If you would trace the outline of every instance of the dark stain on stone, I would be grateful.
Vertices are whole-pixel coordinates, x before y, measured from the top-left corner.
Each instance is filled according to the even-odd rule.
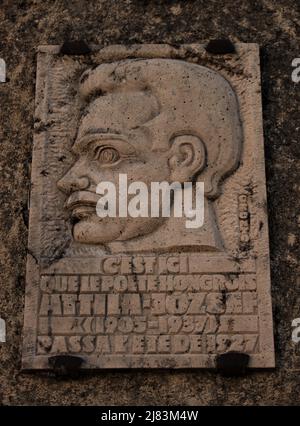
[[[81,357],[77,356],[65,355],[56,355],[48,358],[49,367],[52,368],[54,373],[59,376],[71,375],[73,374],[81,368],[82,364],[84,361]]]
[[[29,220],[29,213],[28,208],[27,206],[23,206],[21,212],[22,217],[24,224],[26,227],[27,228],[28,228]]]
[[[60,54],[67,55],[83,55],[90,54],[91,50],[84,40],[75,40],[73,41],[65,41],[62,45],[60,49]]]
[[[205,49],[208,53],[217,54],[231,54],[236,53],[235,47],[233,43],[230,40],[226,39],[214,39],[216,40],[212,40],[206,45]]]
[[[226,302],[227,298],[226,289],[222,289],[221,292],[221,300],[223,305],[226,306]]]
[[[217,370],[221,375],[226,376],[241,376],[245,374],[249,363],[250,357],[248,354],[240,352],[230,351],[225,353],[221,354],[216,357],[216,366]]]

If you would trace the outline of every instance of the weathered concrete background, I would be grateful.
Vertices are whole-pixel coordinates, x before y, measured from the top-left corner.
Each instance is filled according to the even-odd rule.
[[[300,316],[299,236],[300,224],[300,121],[299,116],[300,86],[291,81],[292,59],[300,56],[300,4],[294,0],[219,0],[171,1],[113,0],[91,1],[80,0],[34,1],[5,0],[0,2],[0,56],[6,60],[8,82],[0,85],[0,314],[7,322],[7,344],[0,344],[0,400],[4,405],[45,404],[103,404],[171,404],[223,405],[246,404],[300,404],[300,352],[291,341],[291,320]],[[23,314],[27,236],[27,196],[30,183],[30,170],[32,143],[36,60],[35,49],[40,44],[59,44],[68,39],[84,39],[89,42],[105,45],[116,43],[180,43],[201,42],[225,36],[235,41],[260,43],[261,55],[266,162],[271,249],[272,287],[277,364],[277,368],[271,372],[253,372],[242,378],[223,378],[212,372],[194,371],[158,371],[107,372],[71,379],[59,379],[46,375],[31,375],[20,373],[21,341]]]

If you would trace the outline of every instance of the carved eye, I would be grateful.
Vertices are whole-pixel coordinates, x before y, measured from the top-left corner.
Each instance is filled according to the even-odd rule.
[[[120,156],[117,150],[111,147],[97,147],[95,151],[95,158],[100,162],[103,164],[112,164],[116,162],[120,159]]]

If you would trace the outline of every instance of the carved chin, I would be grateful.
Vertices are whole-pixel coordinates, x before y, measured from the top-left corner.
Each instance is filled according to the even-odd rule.
[[[76,242],[87,244],[106,244],[116,240],[121,241],[129,240],[129,239],[142,237],[152,232],[161,226],[164,222],[166,218],[153,218],[149,219],[139,218],[131,218],[131,220],[118,218],[109,218],[109,217],[101,219],[96,216],[90,216],[92,217],[82,219],[73,225],[73,237]]]
[[[105,219],[102,219],[99,224],[99,217],[95,220],[90,218],[88,219],[83,219],[81,220],[73,226],[73,234],[74,240],[81,243],[90,244],[104,244],[112,241],[116,239],[120,236],[121,226],[117,226],[117,225],[110,222],[109,218]]]

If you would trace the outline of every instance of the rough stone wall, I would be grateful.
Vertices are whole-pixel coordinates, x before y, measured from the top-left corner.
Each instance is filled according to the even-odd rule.
[[[300,358],[291,339],[291,320],[300,316],[299,241],[300,213],[300,151],[299,144],[300,122],[299,118],[300,86],[291,81],[292,59],[299,56],[300,22],[300,5],[294,0],[251,0],[174,1],[112,0],[90,1],[79,0],[35,1],[5,0],[0,2],[0,56],[6,60],[8,82],[0,85],[0,314],[7,322],[7,342],[0,345],[0,402],[5,405],[112,404],[159,404],[204,405],[299,404],[300,370],[295,371]],[[120,43],[182,43],[201,42],[226,36],[234,42],[255,42],[261,45],[261,60],[266,162],[271,255],[272,288],[277,368],[273,371],[253,372],[242,378],[224,378],[213,372],[197,371],[153,371],[103,372],[71,379],[58,379],[48,374],[25,374],[20,372],[28,217],[27,199],[30,181],[36,61],[36,47],[40,44],[59,44],[68,39],[84,39],[88,42],[104,45]]]

